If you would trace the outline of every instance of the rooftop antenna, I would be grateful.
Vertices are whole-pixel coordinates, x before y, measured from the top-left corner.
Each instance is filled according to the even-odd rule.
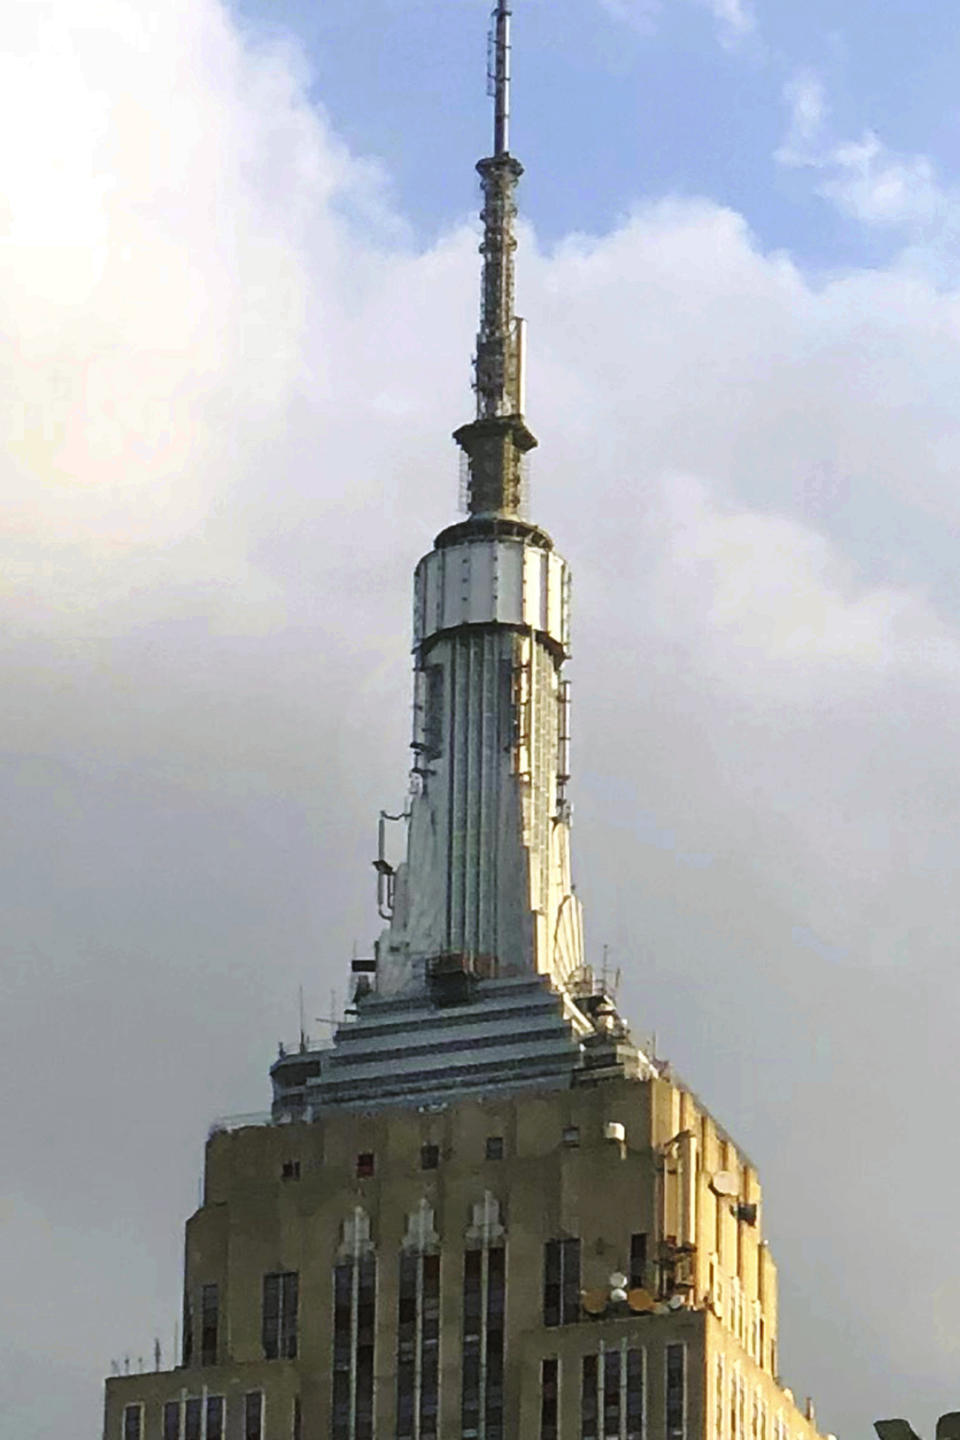
[[[304,998],[303,987],[302,982],[298,988],[299,1010],[299,1047],[301,1054],[307,1050],[307,1039],[305,1029]]]
[[[515,190],[524,167],[510,154],[511,0],[498,0],[492,15],[488,64],[488,88],[494,100],[493,154],[477,163],[483,194],[483,239],[480,247],[483,258],[480,328],[477,334],[474,383],[477,401],[476,420],[459,428],[454,436],[468,458],[467,507],[471,516],[519,516],[522,494],[521,458],[538,443],[524,421],[525,323],[515,315]]]

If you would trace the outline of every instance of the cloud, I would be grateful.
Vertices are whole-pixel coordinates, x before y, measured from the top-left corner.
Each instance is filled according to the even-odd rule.
[[[819,175],[818,192],[833,201],[843,213],[866,225],[901,233],[911,245],[913,254],[922,249],[941,262],[952,243],[960,218],[960,196],[942,182],[931,159],[923,154],[907,155],[897,153],[869,129],[855,140],[840,140],[828,134],[829,109],[822,80],[806,71],[789,80],[783,93],[789,112],[787,133],[775,156],[785,166],[810,169]]]
[[[4,597],[0,863],[7,1003],[0,1017],[0,1068],[7,1095],[0,1139],[18,1190],[0,1257],[17,1274],[30,1252],[30,1345],[89,1374],[169,1333],[177,1310],[179,1221],[193,1207],[204,1122],[216,1112],[263,1107],[275,1039],[294,1030],[301,980],[311,1015],[327,1015],[352,947],[375,931],[369,876],[373,818],[406,787],[410,571],[454,508],[458,465],[448,432],[470,413],[469,358],[476,321],[476,228],[463,224],[421,250],[390,206],[388,178],[346,150],[331,119],[311,105],[299,57],[243,38],[215,0],[44,0],[0,18],[4,118],[21,143],[0,155],[4,218],[0,561]],[[520,302],[531,323],[530,417],[543,442],[532,471],[533,507],[575,564],[576,861],[594,954],[606,940],[627,976],[625,1003],[761,1162],[786,1291],[789,1371],[818,1392],[827,1424],[861,1430],[895,1376],[898,1406],[951,1400],[956,1339],[918,1327],[927,1273],[951,1281],[942,1245],[959,1179],[939,1056],[952,1053],[956,982],[960,597],[954,578],[960,456],[960,295],[937,277],[895,265],[813,282],[788,255],[764,253],[740,216],[704,200],[644,206],[609,235],[570,237],[550,252],[523,234]],[[21,1440],[57,1433],[55,1401],[13,1386]],[[830,157],[825,101],[809,90],[790,144]],[[916,1209],[917,1153],[924,1154],[924,1224],[891,1249],[891,1218]],[[834,1329],[882,1357],[877,1387],[865,1354],[836,1374]],[[69,1283],[88,1298],[62,1305],[63,1259],[84,1238]],[[824,184],[856,172],[832,158]]]
[[[754,31],[756,24],[754,13],[745,0],[693,0],[698,7],[707,11],[717,22],[719,36],[724,44],[732,44]],[[656,20],[663,7],[663,0],[600,0],[602,7],[615,19],[627,22],[641,31],[649,31],[655,28]]]

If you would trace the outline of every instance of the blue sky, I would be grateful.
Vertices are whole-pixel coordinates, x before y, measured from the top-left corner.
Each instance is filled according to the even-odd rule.
[[[897,153],[925,152],[945,176],[954,173],[960,149],[960,109],[955,78],[960,68],[960,28],[950,6],[943,3],[778,0],[743,11],[740,25],[723,20],[723,5],[676,0],[649,7],[624,0],[516,0],[514,147],[528,167],[523,208],[547,243],[572,230],[604,232],[637,202],[665,194],[706,195],[745,214],[764,248],[784,248],[812,267],[839,267],[886,258],[896,241],[843,217],[817,194],[808,172],[787,169],[774,159],[786,126],[785,89],[798,74],[818,77],[824,86],[831,133],[850,139],[870,130]],[[383,160],[398,207],[426,237],[458,218],[475,203],[473,177],[464,157],[478,155],[489,124],[482,82],[484,0],[364,0],[359,19],[356,0],[234,0],[236,13],[257,31],[297,37],[314,71],[313,92],[328,108],[338,130],[358,153]]]

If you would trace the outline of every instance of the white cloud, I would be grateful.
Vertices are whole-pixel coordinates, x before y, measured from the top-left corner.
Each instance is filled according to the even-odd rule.
[[[5,618],[0,654],[3,713],[0,856],[8,1001],[0,1015],[4,1154],[21,1187],[10,1246],[37,1250],[29,1285],[45,1326],[21,1328],[89,1372],[150,1343],[176,1313],[178,1222],[193,1202],[201,1114],[263,1105],[272,1042],[294,1018],[300,978],[322,1014],[353,942],[374,929],[368,886],[370,822],[405,785],[409,576],[414,560],[453,511],[458,467],[448,431],[467,415],[477,288],[476,232],[458,229],[422,253],[411,245],[376,168],[357,162],[309,102],[296,57],[244,43],[214,0],[51,0],[2,12],[0,113],[21,142],[0,155],[4,216],[0,552]],[[954,1046],[960,612],[952,537],[960,520],[960,295],[898,265],[811,284],[788,256],[762,253],[740,217],[705,201],[645,207],[610,235],[571,238],[547,255],[524,235],[520,304],[531,320],[530,413],[543,444],[533,469],[534,509],[575,562],[577,862],[594,947],[609,939],[630,978],[628,1002],[763,1163],[781,1263],[792,1284],[790,1371],[818,1388],[826,1422],[864,1428],[864,1368],[834,1367],[830,1325],[864,1332],[892,1376],[923,1374],[924,1404],[955,1383],[954,1345],[915,1326],[925,1273],[951,1281],[942,1246],[960,1176],[943,1137],[954,1121],[938,1058]],[[822,183],[883,170],[882,156],[834,156],[823,98],[812,85],[798,100],[791,146],[827,158]],[[75,1287],[100,1277],[84,1333],[61,1303],[63,1250],[82,1229],[94,1259],[71,1271]],[[45,1395],[16,1398],[19,1440],[55,1433]],[[889,1214],[910,1214],[923,1149],[925,1225],[891,1249]],[[109,1231],[125,1223],[124,1252],[150,1251],[132,1298]],[[829,1218],[807,1176],[831,1175]]]
[[[755,30],[756,22],[752,8],[743,0],[693,0],[698,7],[705,10],[716,20],[720,37],[724,44],[734,43]],[[624,21],[643,31],[652,30],[663,7],[663,0],[600,0],[602,7],[616,19]]]
[[[913,245],[922,247],[941,260],[960,222],[960,196],[941,181],[929,156],[897,154],[870,130],[856,140],[840,140],[828,134],[829,109],[821,79],[806,71],[789,81],[783,93],[789,112],[787,133],[775,156],[785,166],[808,168],[819,175],[818,190],[846,214],[865,224],[901,232]]]

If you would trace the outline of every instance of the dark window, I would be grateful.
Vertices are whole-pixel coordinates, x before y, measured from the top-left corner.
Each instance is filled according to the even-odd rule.
[[[357,1154],[356,1165],[356,1173],[358,1178],[372,1178],[375,1173],[375,1156],[373,1152],[361,1152]]]
[[[543,1305],[544,1324],[549,1327],[577,1322],[580,1312],[580,1239],[566,1239],[546,1242],[545,1251]]]
[[[297,1357],[298,1327],[298,1272],[272,1272],[264,1276],[263,1285],[262,1320],[262,1341],[265,1359],[291,1359]]]
[[[559,1360],[555,1357],[543,1359],[541,1366],[540,1440],[558,1440],[559,1396]]]
[[[486,1140],[485,1158],[489,1161],[502,1160],[504,1155],[504,1138],[501,1136],[489,1136]]]
[[[627,1440],[642,1440],[643,1434],[644,1404],[644,1353],[638,1349],[630,1349],[627,1353],[627,1373],[626,1398]]]
[[[189,1295],[185,1285],[183,1299],[181,1362],[183,1367],[188,1368],[193,1364],[193,1339],[192,1308]]]
[[[646,1288],[647,1282],[647,1233],[636,1233],[631,1236],[630,1259],[630,1288]]]
[[[420,1420],[420,1435],[423,1440],[436,1436],[438,1428],[439,1383],[440,1255],[426,1255],[422,1259],[421,1357]]]
[[[581,1401],[581,1440],[597,1440],[598,1434],[598,1357],[594,1355],[585,1355],[582,1362]]]
[[[579,1126],[567,1126],[562,1133],[562,1142],[564,1146],[571,1147],[575,1147],[579,1146],[580,1140]]]
[[[281,1178],[285,1180],[300,1180],[300,1160],[286,1160],[282,1165]]]
[[[620,1436],[621,1428],[620,1418],[621,1410],[621,1350],[611,1349],[604,1352],[603,1359],[603,1425],[601,1433],[605,1436]]]
[[[428,1144],[421,1147],[421,1169],[426,1170],[438,1169],[439,1164],[440,1153],[438,1145]]]
[[[123,1417],[123,1440],[142,1440],[143,1418],[143,1410],[140,1404],[125,1406]]]
[[[681,1344],[671,1344],[666,1347],[666,1422],[667,1440],[675,1440],[683,1435],[684,1427],[685,1397],[685,1347]]]
[[[205,1440],[223,1440],[224,1434],[225,1396],[208,1396],[206,1404],[206,1433]]]
[[[444,708],[444,676],[443,667],[439,664],[432,664],[426,667],[426,674],[424,728],[424,753],[426,759],[434,759],[443,754]]]
[[[467,1250],[464,1256],[462,1358],[462,1390],[461,1429],[463,1437],[477,1437],[480,1426],[480,1385],[482,1328],[483,1251]]]
[[[292,1440],[302,1440],[302,1421],[301,1398],[299,1395],[294,1398],[293,1405],[292,1425],[291,1430]]]
[[[244,1398],[244,1423],[243,1440],[263,1440],[263,1395],[261,1391],[253,1391],[246,1394]]]
[[[486,1358],[487,1364],[485,1403],[485,1440],[502,1440],[503,1430],[504,1399],[503,1390],[505,1307],[505,1249],[500,1247],[488,1251],[487,1332]]]
[[[218,1355],[218,1324],[219,1312],[218,1287],[215,1283],[202,1286],[201,1299],[201,1365],[217,1365]]]
[[[334,1272],[333,1370],[331,1440],[347,1440],[352,1429],[356,1440],[373,1440],[373,1386],[376,1304],[376,1256],[369,1255],[337,1265]],[[351,1418],[351,1395],[353,1411]]]
[[[411,1440],[415,1432],[414,1405],[416,1388],[417,1306],[418,1274],[420,1257],[415,1254],[404,1253],[400,1256],[398,1302],[397,1408],[397,1440]]]
[[[203,1403],[201,1397],[192,1397],[187,1399],[185,1407],[185,1417],[184,1440],[201,1440],[202,1428]]]
[[[165,1403],[163,1409],[163,1440],[180,1440],[180,1400],[173,1400]]]

